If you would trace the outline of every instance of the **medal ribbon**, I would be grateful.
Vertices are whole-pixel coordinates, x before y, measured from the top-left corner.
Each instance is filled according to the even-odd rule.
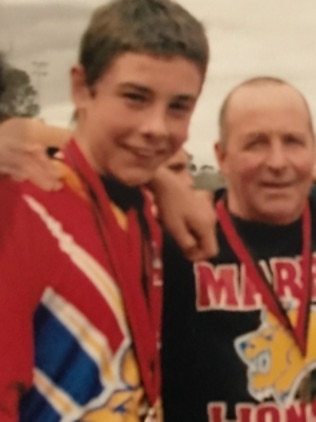
[[[297,323],[293,326],[276,293],[273,287],[267,278],[259,264],[255,261],[246,245],[239,235],[223,200],[219,200],[216,205],[218,219],[223,231],[230,246],[241,263],[245,265],[247,274],[258,290],[261,294],[268,308],[289,332],[296,342],[303,355],[306,353],[309,310],[309,304],[311,289],[311,265],[312,261],[311,250],[311,221],[310,208],[308,203],[304,206],[302,221],[302,258],[301,262],[302,274],[301,280],[302,284],[298,314]]]
[[[89,166],[80,152],[75,142],[73,140],[65,150],[66,156],[80,177],[88,192],[96,219],[96,223],[111,270],[122,294],[127,314],[142,380],[150,406],[154,405],[160,397],[160,385],[161,381],[160,368],[160,352],[159,348],[161,327],[161,305],[162,297],[160,249],[160,230],[153,218],[149,216],[150,212],[149,200],[145,198],[144,212],[147,218],[150,234],[150,239],[144,239],[141,232],[136,210],[132,208],[126,213],[128,224],[127,230],[123,230],[119,225],[111,207],[111,202],[100,179]],[[146,270],[148,294],[148,301],[141,283],[142,267]],[[142,253],[145,247],[146,252],[145,257]],[[151,262],[149,262],[148,254],[151,258]],[[159,244],[154,243],[158,239]]]

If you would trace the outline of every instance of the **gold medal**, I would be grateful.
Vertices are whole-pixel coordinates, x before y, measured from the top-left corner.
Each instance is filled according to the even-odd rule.
[[[155,405],[151,407],[148,411],[146,416],[144,422],[163,422],[162,412],[162,408],[160,400],[158,400]]]

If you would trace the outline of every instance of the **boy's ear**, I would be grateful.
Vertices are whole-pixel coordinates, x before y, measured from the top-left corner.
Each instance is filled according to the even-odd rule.
[[[85,71],[81,64],[77,65],[72,67],[70,72],[71,86],[71,91],[72,99],[76,109],[79,110],[83,108],[87,100],[91,99],[91,89],[87,86],[86,81]]]

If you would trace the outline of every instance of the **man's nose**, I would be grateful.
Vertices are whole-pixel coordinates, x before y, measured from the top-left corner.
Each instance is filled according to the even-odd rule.
[[[287,160],[287,156],[286,149],[283,144],[281,139],[277,138],[272,140],[268,153],[267,160],[267,164],[270,168],[278,170],[283,168],[286,166]]]

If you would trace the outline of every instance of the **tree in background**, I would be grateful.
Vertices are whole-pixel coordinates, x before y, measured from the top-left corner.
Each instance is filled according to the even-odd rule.
[[[2,56],[0,54],[0,99],[3,93],[5,88],[4,77],[4,61]]]
[[[225,181],[223,176],[220,170],[212,166],[208,165],[202,165],[197,171],[194,178],[196,187],[199,189],[208,190],[206,191],[214,192],[225,187]]]
[[[37,101],[37,93],[32,85],[30,77],[24,70],[18,69],[6,63],[3,55],[0,55],[0,122],[14,116],[27,117],[36,116],[39,112],[39,105]]]

